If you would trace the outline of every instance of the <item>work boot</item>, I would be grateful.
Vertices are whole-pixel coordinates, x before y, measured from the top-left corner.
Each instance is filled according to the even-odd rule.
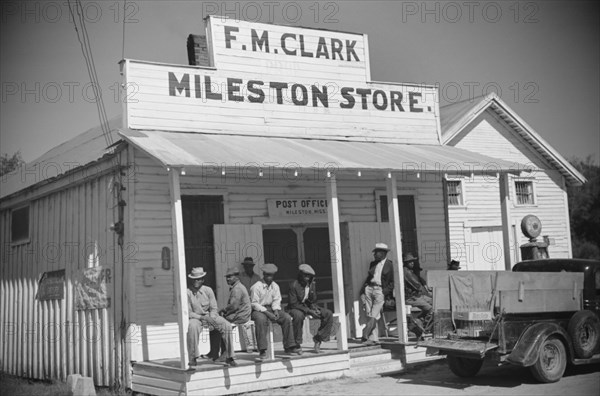
[[[225,366],[236,367],[240,365],[232,358],[227,358],[225,362]]]

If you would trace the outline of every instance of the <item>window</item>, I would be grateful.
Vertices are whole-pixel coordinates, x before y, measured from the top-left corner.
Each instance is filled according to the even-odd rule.
[[[515,181],[516,201],[516,205],[534,205],[534,190],[532,181]]]
[[[11,242],[14,243],[25,242],[29,240],[29,206],[25,206],[11,211]]]
[[[463,199],[462,182],[459,180],[447,180],[447,190],[448,206],[463,206]]]

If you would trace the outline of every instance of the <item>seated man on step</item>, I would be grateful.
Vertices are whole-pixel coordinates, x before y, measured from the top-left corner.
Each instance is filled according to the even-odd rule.
[[[266,352],[268,345],[267,337],[269,321],[278,323],[281,327],[283,335],[283,345],[286,353],[300,355],[302,350],[295,343],[292,330],[292,318],[288,314],[281,310],[281,301],[282,299],[279,286],[273,281],[274,275],[278,269],[274,264],[265,264],[262,269],[263,273],[263,279],[251,286],[251,295],[252,312],[251,317],[255,324],[258,346],[261,360],[266,358]]]
[[[418,338],[423,334],[424,328],[431,318],[433,300],[432,299],[431,293],[427,287],[424,280],[414,272],[417,259],[410,253],[406,253],[403,258],[403,262],[404,266],[403,270],[404,274],[405,292],[405,303],[410,306],[419,308],[422,312],[415,321],[417,324],[417,329],[412,330]]]
[[[198,344],[203,327],[207,326],[212,333],[219,334],[224,345],[224,352],[217,360],[227,363],[225,365],[235,366],[239,365],[234,360],[235,354],[233,346],[232,326],[228,321],[218,315],[216,299],[213,290],[209,287],[204,285],[204,278],[207,274],[202,267],[195,267],[188,276],[188,288],[187,292],[189,320],[187,339],[189,359],[189,365],[195,366],[197,363],[196,359],[200,356],[198,353]]]
[[[333,315],[331,311],[326,308],[317,306],[316,286],[314,280],[315,272],[311,266],[307,264],[300,264],[298,278],[290,285],[289,294],[288,313],[293,317],[293,328],[295,341],[297,345],[301,345],[303,341],[303,324],[306,316],[310,315],[317,319],[320,319],[320,325],[317,334],[313,337],[315,353],[321,353],[320,347],[322,342],[329,340],[333,325]]]

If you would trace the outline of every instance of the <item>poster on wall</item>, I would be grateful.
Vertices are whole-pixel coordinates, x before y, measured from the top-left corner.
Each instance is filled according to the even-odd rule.
[[[109,296],[107,284],[111,284],[111,269],[100,266],[96,267],[84,269],[77,272],[74,281],[75,310],[85,310],[109,308],[111,304],[111,300]]]
[[[36,297],[39,301],[58,300],[64,299],[64,291],[65,269],[60,270],[45,272],[42,274],[38,283],[38,289]]]

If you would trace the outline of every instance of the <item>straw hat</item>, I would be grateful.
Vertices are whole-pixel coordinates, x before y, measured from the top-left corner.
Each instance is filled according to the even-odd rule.
[[[197,279],[202,278],[207,275],[206,271],[205,273],[202,267],[194,267],[188,277],[192,279]]]

